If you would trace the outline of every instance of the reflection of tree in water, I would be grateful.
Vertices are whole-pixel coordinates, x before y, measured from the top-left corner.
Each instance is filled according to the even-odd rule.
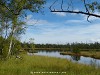
[[[71,56],[72,59],[76,61],[80,60],[80,56]]]
[[[95,66],[99,64],[96,64],[96,59],[91,59],[90,64],[91,66]]]

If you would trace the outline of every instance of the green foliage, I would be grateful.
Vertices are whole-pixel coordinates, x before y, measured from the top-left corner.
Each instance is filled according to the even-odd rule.
[[[72,51],[74,53],[79,54],[80,53],[80,49],[78,47],[74,47]]]
[[[1,35],[0,37],[0,56],[2,53],[3,43],[4,39]]]
[[[30,43],[30,47],[33,51],[35,47],[35,44],[34,43]]]
[[[1,9],[0,13],[3,15],[5,15],[5,17],[9,17],[10,18],[14,17],[14,15],[23,15],[23,12],[25,15],[25,11],[28,10],[32,11],[33,12],[37,12],[42,8],[44,7],[41,5],[45,4],[45,0],[0,0],[0,7],[1,5],[0,11]]]
[[[4,37],[0,37],[1,38],[0,41],[1,55],[5,58],[6,58],[8,52],[9,44],[8,40],[3,38]]]
[[[60,49],[60,48],[63,49],[64,47],[65,49],[68,48],[68,49],[74,48],[75,47],[79,48],[80,50],[86,50],[86,51],[90,51],[96,49],[96,51],[100,51],[100,43],[99,42],[95,42],[95,43],[77,43],[77,42],[76,43],[73,42],[73,43],[70,44],[68,43],[67,44],[35,44],[35,46],[36,48],[57,48]],[[28,43],[25,43],[25,44],[27,44],[27,48],[29,44]],[[23,44],[24,44],[24,43]]]
[[[14,38],[12,50],[10,51],[12,51],[12,55],[18,55],[20,50],[22,49],[21,44],[21,42],[15,39]]]
[[[88,11],[94,12],[99,11],[100,13],[100,3],[96,1],[94,1],[91,3],[86,4],[87,6],[90,10]]]
[[[35,39],[31,38],[30,37],[29,42],[25,42],[21,43],[22,48],[25,48],[23,49],[29,52],[34,52],[35,48],[34,40]]]
[[[57,73],[53,74],[51,73],[41,74],[43,73],[38,74],[34,74],[34,73],[32,75],[100,75],[100,69],[95,68],[90,66],[76,63],[73,63],[65,59],[61,59],[52,57],[40,56],[35,56],[21,55],[23,59],[22,60],[13,58],[3,62],[0,62],[0,75],[31,75],[31,71],[32,72],[67,72],[65,74]]]
[[[13,41],[11,51],[11,55],[15,55],[19,53],[19,49],[20,51],[22,49],[21,44],[21,43],[17,38],[13,37],[12,36]],[[11,37],[9,37],[8,39],[7,37],[6,43],[8,40],[8,44],[9,44]],[[9,49],[9,46],[8,47]]]
[[[4,36],[5,35],[7,39],[10,39],[8,43],[9,43],[9,52],[8,54],[14,53],[18,52],[16,51],[19,50],[20,46],[19,47],[18,43],[16,43],[17,45],[15,49],[14,44],[15,42],[13,40],[13,38],[15,38],[22,34],[23,32],[24,34],[25,29],[23,25],[25,25],[25,22],[24,24],[23,19],[26,15],[26,10],[28,10],[32,12],[36,13],[43,8],[43,4],[45,4],[45,0],[0,0],[0,32],[1,36]],[[8,49],[8,45],[7,47],[4,47],[4,50]],[[6,34],[5,32],[6,30]],[[8,37],[7,35],[8,33]],[[6,39],[5,41],[7,41]],[[13,48],[11,47],[13,46]],[[7,32],[8,31],[10,32]],[[13,45],[12,44],[13,42]]]
[[[8,53],[9,44],[4,44],[5,46],[3,48],[3,52],[2,50],[3,56],[3,58],[6,58]]]
[[[10,40],[11,37],[10,37],[6,39],[5,39],[2,37],[0,37],[0,55],[4,58],[6,58],[8,53],[9,48],[9,44]],[[21,50],[22,49],[21,44],[21,42],[15,38],[13,36],[13,45],[11,50],[11,54],[14,55],[18,55],[19,54],[19,50]]]

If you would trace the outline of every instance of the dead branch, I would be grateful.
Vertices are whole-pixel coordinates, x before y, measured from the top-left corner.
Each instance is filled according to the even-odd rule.
[[[84,6],[86,11],[81,11],[69,10],[69,6],[68,5],[68,10],[64,10],[63,7],[64,1],[62,0],[61,5],[60,6],[61,10],[57,10],[54,8],[52,8],[53,6],[58,0],[57,0],[49,7],[51,8],[49,8],[51,12],[62,12],[69,13],[82,14],[87,15],[87,21],[90,22],[89,19],[90,16],[92,16],[100,18],[100,15],[93,13],[89,12],[89,10],[86,4],[87,4],[86,1],[87,0],[83,0]]]
[[[70,13],[83,14],[88,16],[92,16],[100,18],[100,15],[95,14],[86,12],[80,11],[76,11],[64,10],[66,11],[62,10],[64,11],[60,10],[62,11],[58,10],[51,10],[51,12],[61,12]]]

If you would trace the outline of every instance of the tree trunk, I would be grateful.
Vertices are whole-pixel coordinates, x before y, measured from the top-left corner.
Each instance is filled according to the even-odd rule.
[[[9,47],[9,48],[7,57],[8,59],[11,54],[12,45],[13,41],[13,36],[15,31],[14,27],[11,33],[11,34],[10,38],[11,36]]]
[[[8,58],[11,54],[12,45],[13,37],[11,36],[10,44],[9,47],[8,56],[7,56]]]
[[[13,18],[12,25],[13,23],[12,28],[12,29],[10,37],[11,37],[10,40],[9,49],[7,57],[8,59],[11,54],[12,45],[13,41],[13,37],[16,29],[17,21],[17,16],[14,16]]]

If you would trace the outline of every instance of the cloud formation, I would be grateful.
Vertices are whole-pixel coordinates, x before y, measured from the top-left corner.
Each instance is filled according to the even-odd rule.
[[[44,15],[43,18],[39,18],[38,20],[33,18],[32,19],[33,15],[28,15],[26,20],[25,20],[27,25],[34,25],[37,27],[35,28],[31,28],[33,27],[28,28],[28,32],[27,30],[26,34],[22,40],[28,41],[29,38],[33,38],[35,39],[35,43],[63,43],[63,44],[67,42],[67,43],[70,42],[68,43],[75,42],[100,42],[100,24],[98,19],[93,17],[91,17],[89,18],[90,22],[91,20],[95,22],[91,23],[87,22],[87,16],[83,15],[82,16],[81,14],[79,18],[77,18],[79,15],[78,16],[76,15],[71,15],[72,17],[63,17],[66,16],[66,13],[52,13],[60,16],[64,16],[62,17],[52,17],[50,18],[51,15],[48,16],[50,17],[45,16],[48,18],[44,18]],[[73,16],[75,18],[72,18]],[[57,19],[58,18],[60,19]]]
[[[38,26],[37,24],[37,28],[41,28],[39,30],[35,29],[34,30],[34,34],[32,31],[27,33],[26,35],[28,35],[27,38],[31,38],[31,37],[35,39],[35,43],[64,43],[68,42],[66,43],[77,42],[75,41],[80,42],[100,42],[100,28],[99,30],[100,26],[100,23],[93,24],[89,23],[86,25],[84,25],[86,21],[85,20],[82,24],[81,21],[82,20],[70,20],[68,21],[72,24],[68,25],[70,24],[65,25],[59,22],[57,23],[46,22],[49,24],[45,24],[41,26]],[[76,23],[78,25],[74,25],[74,26],[72,25]]]
[[[36,19],[31,18],[34,17],[32,15],[28,15],[25,21],[27,25],[43,25],[48,23],[48,21],[46,20],[41,20],[39,19],[40,20]]]
[[[64,12],[52,12],[52,13],[57,15],[60,16],[65,17],[66,15],[66,13]]]

